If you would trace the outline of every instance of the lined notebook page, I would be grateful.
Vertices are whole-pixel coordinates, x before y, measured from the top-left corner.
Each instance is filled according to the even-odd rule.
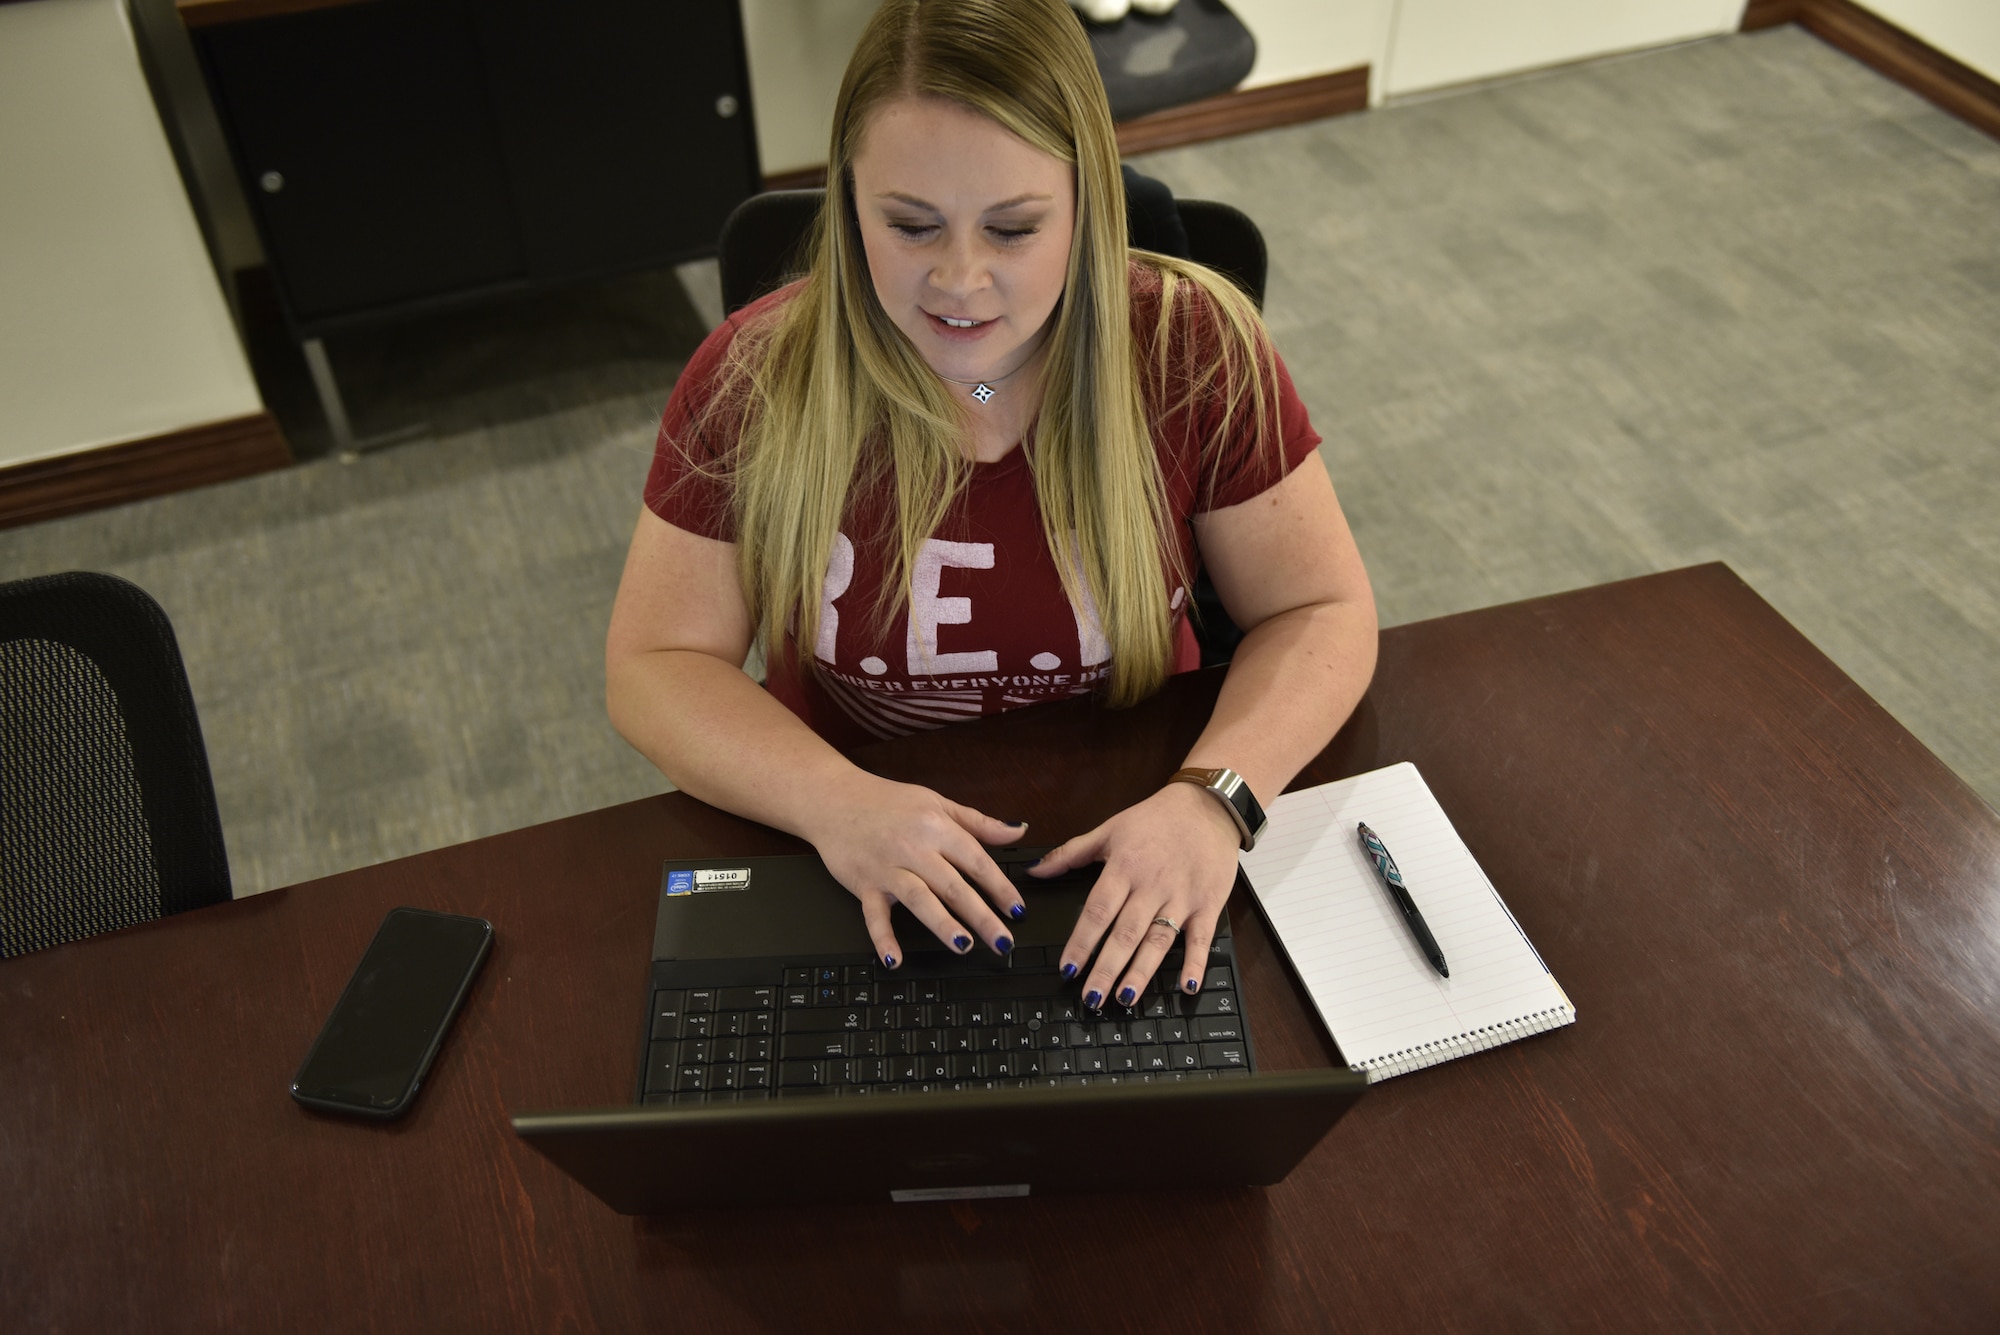
[[[1242,862],[1259,901],[1348,1064],[1374,1081],[1574,1021],[1573,1009],[1412,764],[1406,763],[1282,796],[1271,805],[1267,832]],[[1448,964],[1449,979],[1432,969],[1359,846],[1356,823],[1366,822],[1386,844]]]

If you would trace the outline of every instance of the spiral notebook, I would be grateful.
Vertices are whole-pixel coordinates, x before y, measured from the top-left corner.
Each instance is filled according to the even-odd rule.
[[[1413,764],[1405,763],[1282,796],[1270,806],[1268,828],[1255,849],[1241,856],[1248,879],[1279,940],[1350,1067],[1375,1082],[1575,1022],[1575,1009],[1459,836]],[[1450,978],[1440,977],[1425,958],[1358,844],[1356,823],[1366,822],[1386,844],[1448,964]]]

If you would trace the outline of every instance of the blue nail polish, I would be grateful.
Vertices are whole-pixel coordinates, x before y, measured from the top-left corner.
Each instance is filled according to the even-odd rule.
[[[997,952],[1005,954],[1011,951],[1013,947],[1013,942],[1008,936],[1002,935],[996,938],[994,945]]]
[[[1074,979],[1078,971],[1078,966],[1072,963],[1064,963],[1061,968],[1062,977],[1066,980]]]
[[[1046,859],[1046,855],[1035,859],[1026,865],[1026,869],[1032,869],[1041,865]]]
[[[1191,978],[1184,981],[1183,987],[1185,992],[1191,995],[1195,993],[1198,989],[1199,984],[1197,980]]]
[[[897,962],[896,957],[892,954],[886,954],[883,956],[885,967],[892,969],[896,967]]]
[[[961,952],[968,950],[971,944],[970,938],[962,934],[954,937],[953,942],[954,948]]]
[[[1098,990],[1094,989],[1085,994],[1083,999],[1087,1008],[1095,1011],[1101,1007],[1102,995]]]
[[[1121,990],[1118,996],[1120,1003],[1128,1007],[1131,1006],[1136,998],[1136,993],[1134,989],[1129,986]]]
[[[1018,903],[1011,907],[1009,911],[1010,917],[1016,920],[1020,919],[1025,913],[1025,905]]]
[[[1011,828],[1025,828],[1027,823],[1024,821],[1006,821],[1005,823]]]

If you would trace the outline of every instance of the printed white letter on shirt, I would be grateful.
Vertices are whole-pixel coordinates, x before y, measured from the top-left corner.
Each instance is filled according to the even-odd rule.
[[[833,602],[848,589],[853,575],[854,555],[853,544],[844,533],[836,532],[823,585],[815,653],[819,660],[830,665],[835,662],[836,640],[840,615]]]
[[[1102,631],[1101,624],[1088,583],[1081,574],[1081,562],[1077,561],[1079,591],[1082,601],[1081,605],[1072,605],[1079,643],[1079,664],[1083,667],[1091,667],[1107,661],[1111,655],[1110,647]],[[1072,557],[1076,557],[1078,546],[1073,530],[1070,536]]]
[[[919,550],[913,571],[906,654],[907,670],[912,676],[994,672],[998,667],[998,653],[992,650],[941,654],[937,653],[937,630],[940,625],[963,625],[973,620],[970,598],[937,596],[944,567],[991,569],[994,565],[994,545],[990,543],[966,543],[927,539]]]

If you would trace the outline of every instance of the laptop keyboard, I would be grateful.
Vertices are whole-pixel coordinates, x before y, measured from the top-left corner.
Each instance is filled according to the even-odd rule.
[[[1192,997],[1179,993],[1180,951],[1172,952],[1134,1006],[1084,1007],[1077,983],[1060,978],[1058,947],[1020,947],[999,967],[978,958],[917,954],[895,972],[867,962],[772,962],[762,982],[710,987],[656,986],[641,1088],[644,1103],[676,1105],[818,1097],[864,1097],[1110,1083],[1203,1080],[1249,1076],[1253,1059],[1238,1001],[1232,940],[1222,935],[1212,945],[1201,991]]]

